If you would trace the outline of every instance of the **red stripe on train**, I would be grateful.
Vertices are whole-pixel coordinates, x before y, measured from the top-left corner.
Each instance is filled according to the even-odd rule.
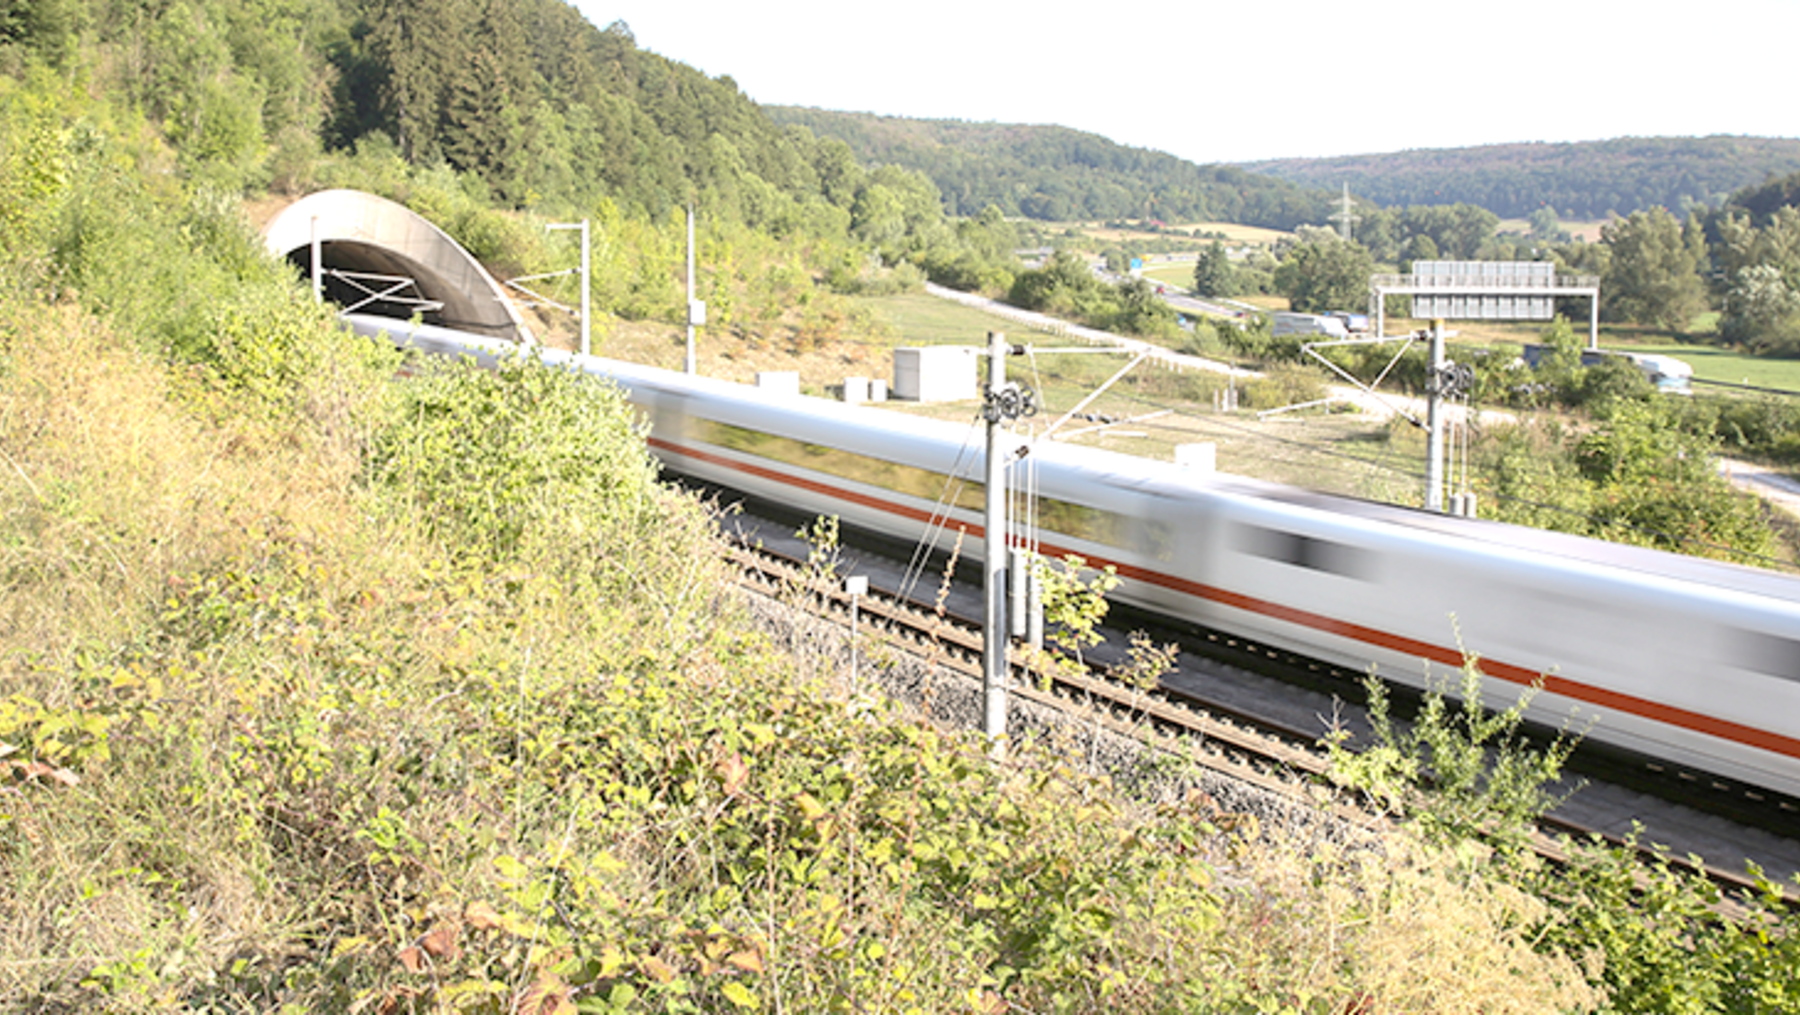
[[[1525,687],[1541,680],[1544,689],[1550,693],[1795,758],[1800,758],[1800,740],[1791,737],[1615,691],[1599,688],[1484,657],[1481,661],[1482,673]],[[1376,647],[1454,667],[1462,665],[1461,651],[1120,562],[1089,556],[1089,563],[1098,567],[1113,566],[1120,575],[1213,602]],[[903,504],[651,437],[647,443],[668,453],[714,464],[919,522],[931,523],[934,515]],[[1065,556],[1076,551],[1046,543],[1040,547],[1052,556]],[[984,526],[968,524],[970,535],[984,539]]]

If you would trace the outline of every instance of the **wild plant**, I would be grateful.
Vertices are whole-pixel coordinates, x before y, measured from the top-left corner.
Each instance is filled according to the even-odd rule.
[[[1349,749],[1349,731],[1341,726],[1326,738],[1335,782],[1363,791],[1392,813],[1411,816],[1429,836],[1439,840],[1481,838],[1515,848],[1522,845],[1538,820],[1576,790],[1552,791],[1568,758],[1580,742],[1580,735],[1559,734],[1544,748],[1533,747],[1523,735],[1524,713],[1542,685],[1526,688],[1507,708],[1494,712],[1485,707],[1479,657],[1466,652],[1453,705],[1446,683],[1430,684],[1410,725],[1400,729],[1393,720],[1387,683],[1372,673],[1363,681],[1374,742],[1360,750]]]

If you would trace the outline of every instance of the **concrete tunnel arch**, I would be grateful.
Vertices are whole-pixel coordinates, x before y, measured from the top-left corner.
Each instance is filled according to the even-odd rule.
[[[315,228],[319,245],[325,298],[343,307],[368,299],[370,289],[381,292],[387,285],[357,279],[358,275],[405,276],[416,284],[389,298],[369,302],[357,312],[408,319],[417,311],[424,323],[516,341],[532,340],[520,314],[493,277],[463,247],[432,223],[401,205],[369,193],[338,188],[314,193],[288,206],[268,223],[263,232],[266,249],[291,263],[310,279]],[[420,309],[420,299],[438,306]]]

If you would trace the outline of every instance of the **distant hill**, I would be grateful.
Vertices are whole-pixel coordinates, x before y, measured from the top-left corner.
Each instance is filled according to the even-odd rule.
[[[763,107],[776,123],[805,126],[817,135],[844,141],[864,165],[895,164],[925,173],[938,185],[950,213],[971,216],[992,204],[1008,214],[1049,221],[1157,218],[1172,222],[1214,220],[1285,229],[1304,223],[1324,223],[1332,208],[1333,193],[1224,165],[1200,166],[1165,153],[1120,145],[1100,136],[1062,127],[912,119],[784,106]]]
[[[1719,204],[1733,192],[1800,169],[1800,139],[1728,136],[1628,138],[1576,143],[1523,143],[1312,159],[1281,159],[1238,164],[1240,168],[1277,177],[1303,186],[1339,189],[1346,183],[1354,194],[1386,206],[1465,203],[1482,206],[1505,218],[1524,218],[1543,205],[1567,219],[1594,219],[1660,205],[1677,212],[1690,203]]]

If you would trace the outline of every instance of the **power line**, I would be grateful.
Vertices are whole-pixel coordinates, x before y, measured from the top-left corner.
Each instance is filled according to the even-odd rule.
[[[1668,544],[1717,551],[1775,568],[1793,571],[1800,570],[1800,565],[1782,559],[1695,537],[1678,535],[1647,526],[1614,518],[1606,518],[1558,505],[1544,503],[1494,490],[1488,494],[1501,503],[1556,513],[1579,519],[1598,530],[1626,530],[1652,537]],[[1165,411],[1177,416],[1202,420],[1261,439],[1301,448],[1326,456],[1344,459],[1371,468],[1381,469],[1414,480],[1423,480],[1426,474],[1396,464],[1359,457],[1322,444],[1261,432],[1229,419],[1204,415],[1176,407],[1126,391],[1120,391],[1118,397],[1139,405]],[[1144,421],[1132,425],[1157,430],[1182,430],[1172,424]]]

